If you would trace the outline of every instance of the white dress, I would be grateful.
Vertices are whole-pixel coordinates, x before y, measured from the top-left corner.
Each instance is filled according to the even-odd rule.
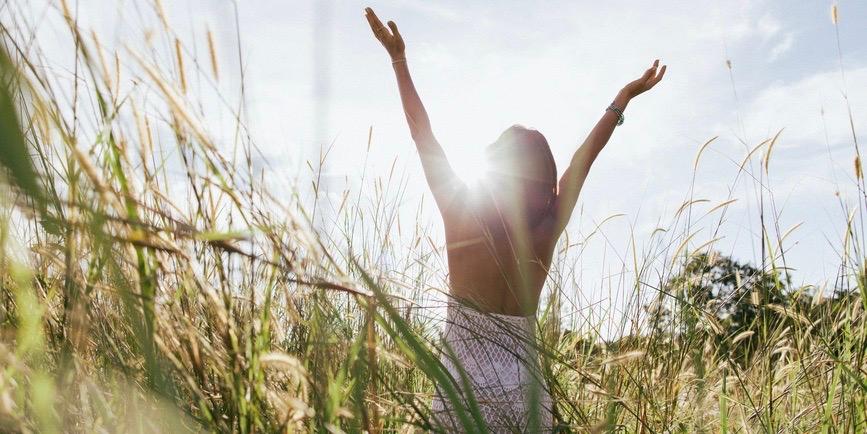
[[[443,343],[449,345],[454,354],[454,360],[444,348],[440,354],[440,360],[456,381],[455,387],[461,392],[461,375],[457,365],[462,365],[471,384],[480,412],[492,433],[525,433],[533,431],[548,433],[552,428],[552,401],[544,385],[540,371],[535,338],[535,318],[481,312],[453,301],[448,304],[445,330],[443,334]],[[448,433],[463,432],[460,421],[451,402],[438,384],[432,404],[433,422]],[[530,426],[531,410],[535,410],[536,429]],[[470,408],[464,400],[463,409]],[[466,415],[472,420],[469,410]]]

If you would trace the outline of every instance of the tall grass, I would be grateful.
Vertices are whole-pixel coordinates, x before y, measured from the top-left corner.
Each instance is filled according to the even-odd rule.
[[[2,93],[0,99],[3,179],[0,230],[0,430],[12,432],[422,432],[432,429],[429,407],[435,382],[457,403],[461,379],[451,378],[437,359],[437,288],[445,288],[443,247],[428,227],[399,220],[398,205],[406,184],[394,171],[388,177],[361,181],[370,191],[344,190],[334,206],[331,231],[313,227],[314,213],[300,193],[275,195],[252,163],[258,151],[243,133],[232,144],[214,136],[192,89],[193,80],[220,83],[218,55],[210,32],[204,35],[208,59],[196,59],[169,26],[158,1],[154,5],[170,56],[123,47],[107,53],[97,35],[80,28],[67,2],[56,4],[76,51],[72,78],[41,65],[52,60],[27,38],[29,25],[15,19],[3,24]],[[668,226],[652,234],[649,250],[631,249],[635,280],[611,289],[624,297],[632,319],[612,336],[607,318],[582,314],[573,295],[574,262],[596,231],[579,238],[565,236],[557,250],[538,324],[544,378],[556,403],[555,420],[560,432],[613,431],[644,432],[858,432],[867,424],[865,256],[862,221],[867,205],[858,159],[859,202],[841,220],[840,270],[833,296],[820,296],[822,288],[793,287],[786,274],[784,241],[792,230],[781,230],[775,219],[761,219],[762,263],[756,267],[731,266],[716,253],[717,233],[734,198],[711,204],[703,219],[693,217],[705,201],[689,192]],[[769,172],[777,134],[752,147],[734,177],[755,180],[763,215],[779,215],[761,172]],[[485,432],[478,410],[470,405],[459,416],[469,432]],[[733,306],[749,306],[750,321],[738,325],[722,314]],[[731,282],[728,298],[711,297],[700,288]],[[239,131],[246,129],[238,109],[225,106]],[[703,228],[714,234],[708,241],[695,238]],[[697,150],[696,172],[702,153],[714,140]],[[695,221],[717,221],[701,228]]]

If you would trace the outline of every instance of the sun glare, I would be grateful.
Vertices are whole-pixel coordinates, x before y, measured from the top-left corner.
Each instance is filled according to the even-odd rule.
[[[453,163],[453,167],[458,177],[469,187],[474,187],[481,183],[486,178],[488,171],[488,162],[483,153],[482,149],[476,149],[469,147],[465,147],[456,155]]]

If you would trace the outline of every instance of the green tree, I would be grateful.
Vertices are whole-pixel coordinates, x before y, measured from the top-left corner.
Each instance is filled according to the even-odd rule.
[[[737,360],[747,357],[761,337],[766,335],[782,318],[779,311],[788,305],[791,285],[790,274],[775,269],[765,270],[716,252],[694,256],[681,271],[664,285],[665,292],[674,296],[674,301],[665,307],[649,310],[652,328],[657,332],[665,330],[692,337],[704,330],[699,327],[702,316],[714,322],[723,329],[716,331],[718,344],[726,348],[734,337],[750,331],[740,340],[734,355]]]

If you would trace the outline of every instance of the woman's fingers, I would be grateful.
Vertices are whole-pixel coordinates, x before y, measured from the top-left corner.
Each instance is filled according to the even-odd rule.
[[[641,80],[645,81],[645,82],[651,79],[654,75],[658,64],[658,60],[659,59],[655,60],[652,66],[645,71],[641,78]]]
[[[650,68],[648,68],[642,76],[641,79],[645,81],[651,78],[654,72],[654,68],[652,67]]]
[[[374,23],[375,15],[371,8],[367,7],[365,9],[365,17],[373,29]]]
[[[375,13],[370,7],[366,7],[365,10],[367,19],[372,25],[374,24],[379,26],[383,25]]]
[[[366,13],[365,16],[371,28],[371,29],[376,36],[378,36],[377,31],[377,27],[373,17],[370,13]]]
[[[400,36],[396,23],[392,21],[388,21],[388,25],[391,30],[392,34],[393,35],[397,37],[401,37]]]
[[[657,59],[653,62],[653,66],[646,71],[644,76],[642,77],[645,81],[646,89],[649,89],[659,82],[662,78],[665,72],[667,65],[663,65],[662,68],[658,69],[659,63],[659,59]]]
[[[666,69],[666,64],[659,68],[659,59],[655,59],[651,67],[647,69],[641,77],[629,83],[626,87],[633,97],[638,95],[650,89],[661,80],[665,73]]]
[[[656,77],[654,79],[652,83],[654,85],[660,81],[663,77],[665,73],[667,66],[668,65],[663,65]]]
[[[390,36],[387,29],[381,22],[370,7],[365,8],[366,15],[365,15],[376,37],[380,39]]]
[[[651,76],[652,77],[656,75],[656,73],[659,63],[659,59],[655,59],[650,69],[653,72]]]

